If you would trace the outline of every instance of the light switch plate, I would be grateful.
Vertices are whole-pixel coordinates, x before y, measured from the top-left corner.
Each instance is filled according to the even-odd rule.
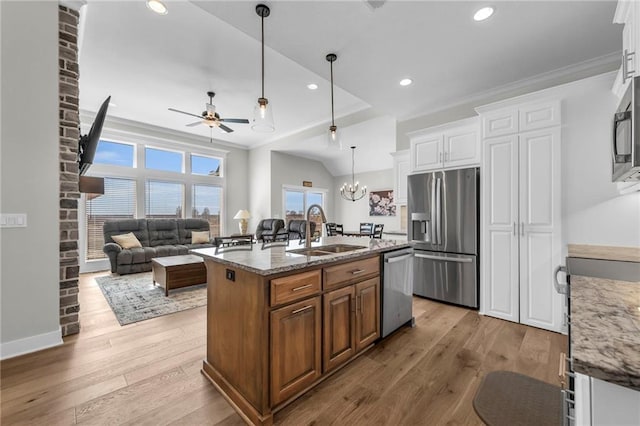
[[[18,214],[14,213],[12,214],[4,213],[0,215],[0,228],[12,228],[27,227],[27,213],[22,214]]]

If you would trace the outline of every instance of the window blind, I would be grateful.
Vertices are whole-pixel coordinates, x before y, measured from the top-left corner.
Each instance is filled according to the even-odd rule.
[[[182,183],[147,180],[145,186],[145,218],[182,218],[184,205],[184,186]]]
[[[104,187],[105,191],[104,195],[86,201],[87,243],[87,249],[86,258],[89,260],[101,259],[106,257],[103,251],[104,242],[103,231],[103,225],[106,220],[110,220],[131,219],[135,218],[136,206],[136,189],[135,180],[116,178],[104,178]]]

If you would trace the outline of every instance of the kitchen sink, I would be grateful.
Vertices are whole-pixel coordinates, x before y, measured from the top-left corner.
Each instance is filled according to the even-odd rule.
[[[347,252],[364,248],[366,248],[365,246],[361,246],[345,244],[335,244],[329,245],[316,247],[288,250],[287,253],[298,254],[310,256],[323,256],[332,254],[341,253]]]
[[[316,250],[324,251],[332,253],[341,253],[366,248],[366,246],[362,246],[345,244],[334,244],[325,246],[315,247]]]

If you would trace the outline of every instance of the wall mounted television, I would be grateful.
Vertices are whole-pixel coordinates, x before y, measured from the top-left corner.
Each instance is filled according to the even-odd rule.
[[[99,140],[110,100],[110,96],[108,96],[101,106],[88,133],[85,135],[81,135],[79,142],[78,153],[79,174],[82,176],[86,173],[89,167],[93,162]]]

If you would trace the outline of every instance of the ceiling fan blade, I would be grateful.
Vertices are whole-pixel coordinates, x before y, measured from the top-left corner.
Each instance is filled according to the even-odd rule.
[[[229,118],[223,118],[225,119],[220,119],[221,122],[236,123],[249,124],[249,120],[247,119]]]
[[[195,122],[188,124],[185,125],[188,127],[192,127],[202,124],[202,121],[197,121],[199,122]]]
[[[228,127],[223,124],[220,124],[219,127],[221,129],[227,133],[230,133],[234,131],[234,130]]]
[[[194,114],[187,112],[186,112],[172,108],[168,108],[168,110],[175,112],[176,112],[192,116],[202,119],[202,117],[203,116]]]

